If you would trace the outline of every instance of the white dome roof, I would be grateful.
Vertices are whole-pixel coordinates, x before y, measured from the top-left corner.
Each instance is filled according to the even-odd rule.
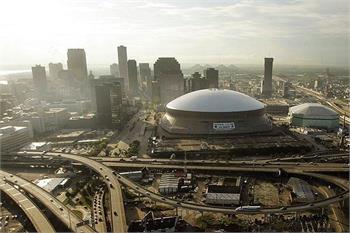
[[[318,118],[334,116],[338,116],[338,113],[331,109],[323,105],[316,103],[303,103],[305,104],[298,105],[290,108],[290,113],[294,114],[298,114],[303,115],[309,117],[318,117]]]
[[[264,108],[264,104],[253,98],[249,96],[242,93],[230,90],[222,89],[205,89],[192,92],[181,96],[170,102],[165,107],[172,110],[186,111],[197,112],[239,112],[259,110]]]

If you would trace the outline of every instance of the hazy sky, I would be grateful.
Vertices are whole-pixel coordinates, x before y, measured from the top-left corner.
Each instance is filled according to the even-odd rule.
[[[123,44],[128,47],[128,58],[134,58],[139,62],[154,62],[159,56],[174,56],[182,63],[261,64],[265,56],[274,56],[277,64],[310,64],[346,66],[349,62],[349,34],[350,30],[349,17],[349,0],[267,0],[263,1],[237,0],[166,0],[162,1],[142,0],[0,0],[0,64],[46,64],[50,62],[61,62],[65,65],[67,48],[85,48],[88,64],[109,64],[117,61],[117,45]]]

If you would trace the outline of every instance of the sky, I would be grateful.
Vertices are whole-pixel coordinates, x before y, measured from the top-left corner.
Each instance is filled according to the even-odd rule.
[[[66,63],[66,53],[68,48],[85,48],[88,64],[109,64],[117,62],[117,45],[125,45],[128,49],[128,58],[135,59],[139,62],[147,62],[154,63],[157,58],[167,56],[176,57],[180,63],[221,64],[263,64],[263,57],[274,57],[277,64],[349,66],[350,0],[255,0],[144,0],[0,0],[0,65],[43,64],[58,62]]]

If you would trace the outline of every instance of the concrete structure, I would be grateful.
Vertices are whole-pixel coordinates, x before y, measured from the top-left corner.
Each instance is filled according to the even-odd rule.
[[[147,82],[151,77],[151,70],[149,66],[149,63],[139,63],[139,69],[141,82]]]
[[[127,49],[125,46],[121,45],[122,46],[118,46],[118,59],[119,71],[120,77],[124,79],[124,91],[127,93],[129,89],[128,71],[127,56]]]
[[[202,76],[198,73],[200,72],[196,72],[192,74],[192,78],[189,80],[188,85],[188,91],[190,92],[205,89],[209,88],[209,84],[207,79],[205,78],[207,77],[200,77]]]
[[[266,104],[266,113],[273,115],[283,115],[287,116],[289,111],[289,104],[283,99],[262,99],[264,100],[260,100],[265,104]]]
[[[160,104],[165,105],[176,98],[184,94],[184,81],[183,74],[180,68],[180,65],[176,59],[172,57],[161,57],[155,62],[154,67],[154,79],[158,82],[159,88],[159,96]],[[152,92],[152,97],[154,94]]]
[[[30,131],[27,127],[11,126],[7,126],[0,128],[0,152],[3,153],[9,152],[18,150],[27,144],[31,141],[30,132]]]
[[[137,65],[136,60],[128,60],[128,68],[129,86],[129,90],[131,95],[133,96],[137,95],[138,91],[138,80],[137,73],[138,75],[137,69]]]
[[[116,77],[120,77],[119,69],[119,65],[116,63],[114,63],[110,65],[110,73],[111,75]]]
[[[88,76],[86,57],[86,55],[84,49],[68,49],[67,55],[68,59],[67,60],[67,64],[68,70],[72,72],[76,81],[86,81]]]
[[[270,131],[272,127],[270,120],[266,117],[264,104],[244,94],[230,90],[208,89],[188,93],[172,101],[166,105],[166,113],[161,120],[160,127],[170,134],[210,135],[253,133]]]
[[[97,119],[98,125],[103,127],[110,128],[115,128],[120,127],[122,110],[122,91],[121,86],[119,82],[110,80],[105,80],[107,81],[103,83],[95,86],[96,105],[97,115]]]
[[[63,66],[62,63],[49,63],[49,74],[50,78],[55,79],[59,78],[58,77],[58,73],[62,70],[63,70]]]
[[[289,108],[289,113],[290,123],[292,126],[303,127],[315,128],[331,130],[337,129],[339,125],[339,114],[333,110],[327,107],[317,103],[305,103],[300,105]]]
[[[261,84],[261,94],[266,98],[270,98],[272,95],[272,76],[273,62],[273,58],[265,58],[265,66],[264,75],[264,79]]]
[[[219,71],[213,68],[208,68],[203,72],[205,77],[207,80],[208,84],[208,88],[218,88],[219,86],[219,80],[218,82],[219,75]]]
[[[46,74],[45,67],[40,65],[36,65],[35,67],[32,67],[32,73],[34,88],[36,92],[37,97],[40,99],[44,99],[46,98],[47,90],[47,79]]]

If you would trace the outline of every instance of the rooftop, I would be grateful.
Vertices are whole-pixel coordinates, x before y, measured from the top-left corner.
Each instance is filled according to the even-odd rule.
[[[207,89],[191,92],[187,94],[181,96],[167,104],[166,108],[173,110],[187,111],[196,112],[239,112],[259,110],[264,108],[264,104],[253,98],[249,96],[242,93],[230,90],[224,89],[216,89]]]

